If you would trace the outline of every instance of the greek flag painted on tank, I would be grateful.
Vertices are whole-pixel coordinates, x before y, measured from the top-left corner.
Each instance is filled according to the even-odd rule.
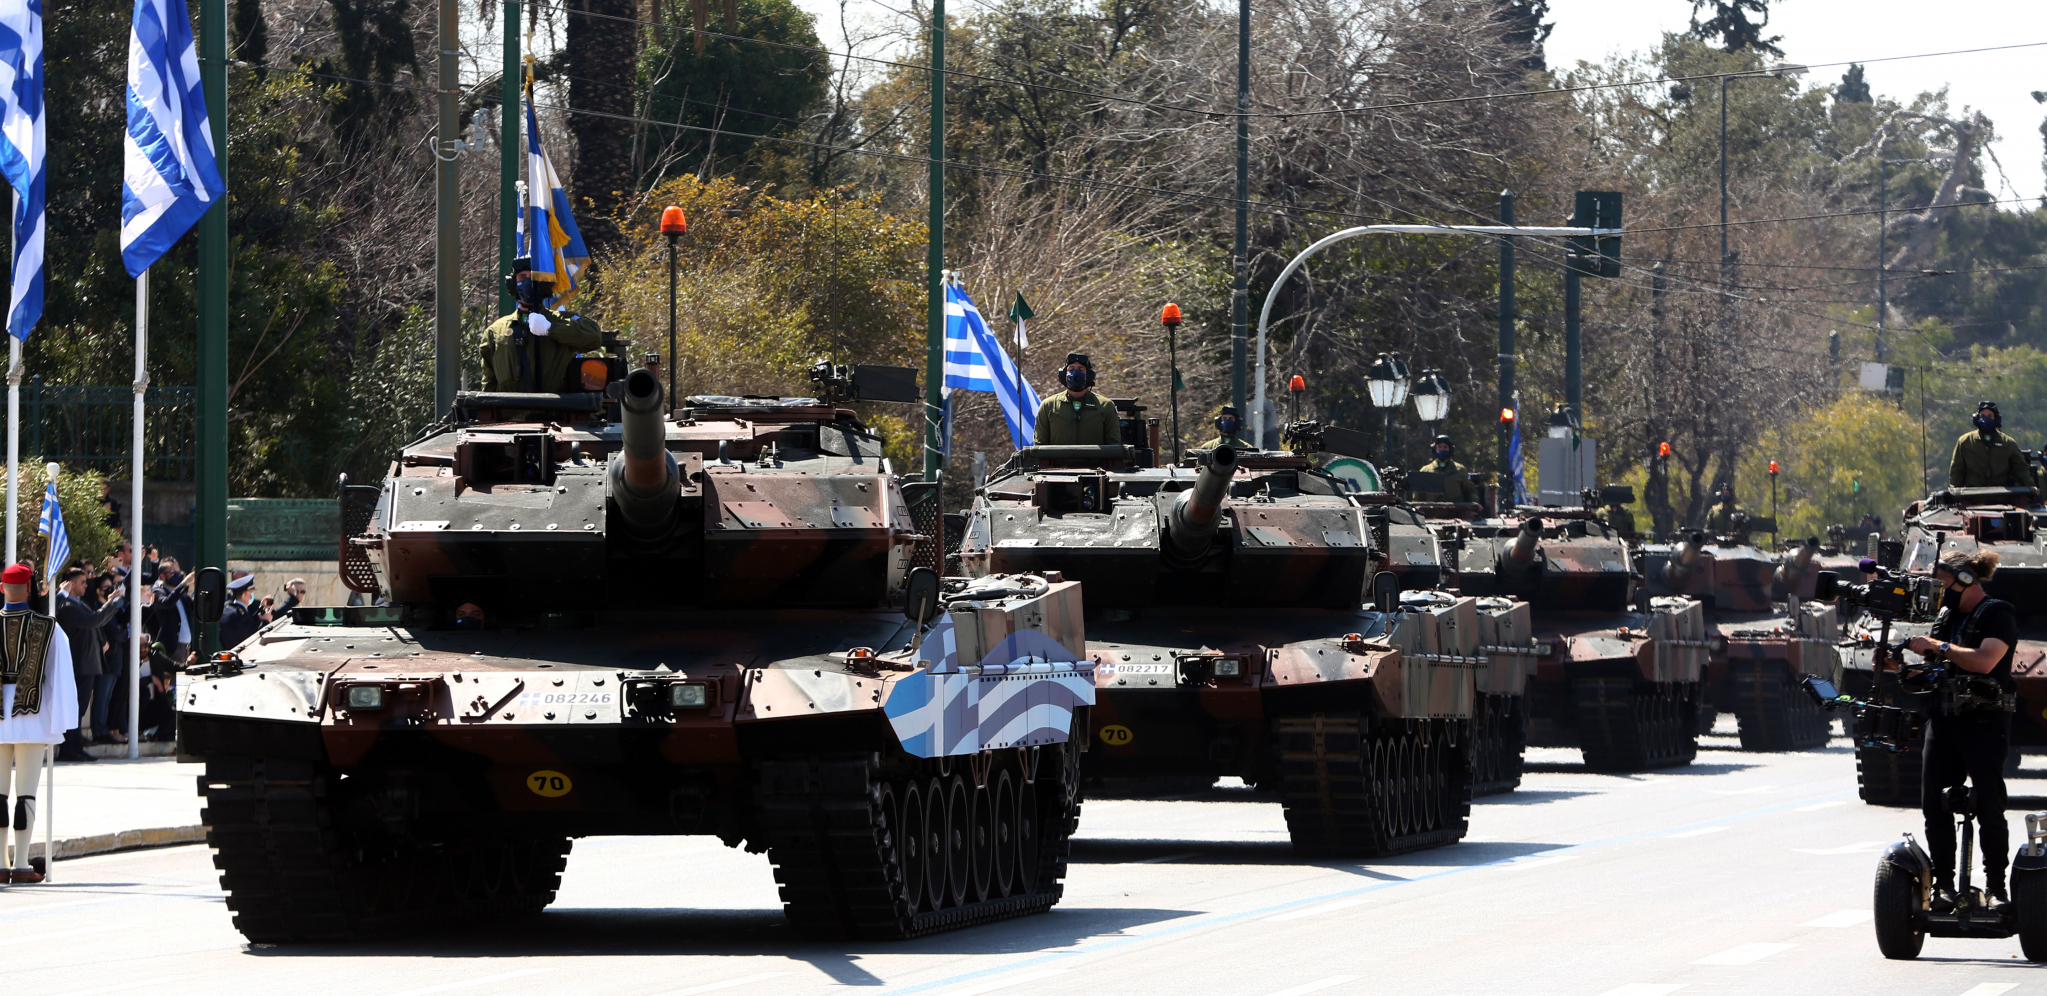
[[[944,357],[944,386],[953,390],[985,391],[996,394],[1015,447],[1030,445],[1034,437],[1034,423],[1040,400],[1006,353],[963,288],[947,282]]]
[[[0,0],[0,173],[14,189],[14,247],[7,329],[25,342],[43,312],[45,227],[44,215],[46,132],[43,100],[45,72],[43,47],[42,6],[41,0]]]
[[[127,128],[123,144],[121,252],[130,276],[139,276],[176,243],[225,192],[214,149],[188,10],[184,0],[137,0],[131,28],[126,104]]]
[[[884,709],[905,751],[919,757],[955,756],[990,749],[1063,743],[1069,739],[1075,708],[1095,704],[1094,662],[1080,658],[1040,630],[1020,630],[1005,637],[979,662],[960,661],[950,613],[934,624],[921,647],[929,666],[893,684]]]

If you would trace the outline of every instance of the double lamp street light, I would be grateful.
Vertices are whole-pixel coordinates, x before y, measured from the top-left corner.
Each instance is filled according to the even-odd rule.
[[[1385,459],[1392,459],[1393,420],[1395,412],[1412,397],[1418,418],[1424,423],[1432,425],[1446,420],[1450,403],[1450,391],[1437,368],[1425,368],[1418,380],[1411,380],[1409,369],[1402,354],[1381,352],[1366,374],[1368,392],[1372,404],[1383,411],[1385,422]]]

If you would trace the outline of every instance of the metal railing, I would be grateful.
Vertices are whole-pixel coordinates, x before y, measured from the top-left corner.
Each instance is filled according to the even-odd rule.
[[[96,470],[113,479],[127,479],[131,465],[133,389],[123,386],[89,386],[47,385],[37,376],[22,386],[23,452],[78,469]],[[145,480],[191,481],[194,469],[196,388],[189,387],[150,387],[144,399]]]

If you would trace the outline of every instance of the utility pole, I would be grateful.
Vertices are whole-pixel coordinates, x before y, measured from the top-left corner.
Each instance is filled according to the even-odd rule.
[[[523,114],[521,103],[521,57],[518,30],[521,13],[521,0],[503,0],[503,49],[500,96],[500,136],[501,170],[500,187],[499,276],[510,273],[512,260],[516,257],[518,221],[521,209],[517,188],[524,146],[520,139]],[[508,314],[514,309],[514,301],[499,278],[499,314]]]
[[[1576,425],[1583,426],[1583,398],[1581,303],[1581,275],[1575,268],[1567,267],[1564,275],[1565,345],[1565,374],[1566,404]]]
[[[1251,17],[1250,0],[1239,0],[1236,181],[1235,188],[1236,211],[1233,259],[1234,277],[1232,304],[1232,404],[1242,416],[1246,413],[1248,329],[1248,125],[1250,76],[1249,70]],[[1254,416],[1261,432],[1265,423],[1261,411]],[[1264,446],[1264,439],[1253,439],[1253,445]]]
[[[933,0],[931,18],[931,69],[930,74],[929,201],[927,279],[927,351],[923,481],[932,482],[939,480],[942,416],[943,347],[945,323],[944,242],[944,56],[946,27],[944,0]]]
[[[226,524],[228,448],[227,404],[228,196],[223,196],[198,220],[198,255],[196,381],[197,390],[195,551],[198,568],[213,567],[225,572],[227,559]],[[202,82],[223,188],[232,194],[226,124],[229,111],[227,96],[228,14],[226,0],[202,0],[198,49]],[[199,649],[204,656],[218,649],[218,619],[201,619]]]
[[[457,0],[439,0],[437,125],[435,147],[437,189],[436,217],[434,415],[439,416],[452,409],[461,369],[461,268],[459,222],[460,183],[458,149],[460,133],[458,94],[460,86],[458,71],[459,26]]]
[[[1516,369],[1516,356],[1514,246],[1511,236],[1501,236],[1499,243],[1498,358],[1499,409],[1502,413],[1514,407],[1514,385]],[[1503,419],[1498,422],[1497,469],[1501,476],[1501,486],[1505,487],[1512,472],[1509,457],[1511,426]],[[1515,194],[1508,189],[1500,193],[1499,220],[1503,226],[1513,226]]]

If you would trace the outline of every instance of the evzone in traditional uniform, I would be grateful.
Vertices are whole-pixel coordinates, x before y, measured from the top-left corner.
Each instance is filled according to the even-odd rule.
[[[12,807],[7,807],[8,796],[0,793],[0,842],[11,843],[11,867],[0,867],[0,884],[40,883],[44,876],[30,867],[28,851],[35,815],[35,795],[48,748],[63,742],[65,731],[77,725],[79,710],[68,642],[52,617],[32,611],[27,600],[33,572],[27,564],[14,564],[0,571],[0,590],[4,590],[5,604],[0,607],[0,792],[5,794],[12,771]]]

